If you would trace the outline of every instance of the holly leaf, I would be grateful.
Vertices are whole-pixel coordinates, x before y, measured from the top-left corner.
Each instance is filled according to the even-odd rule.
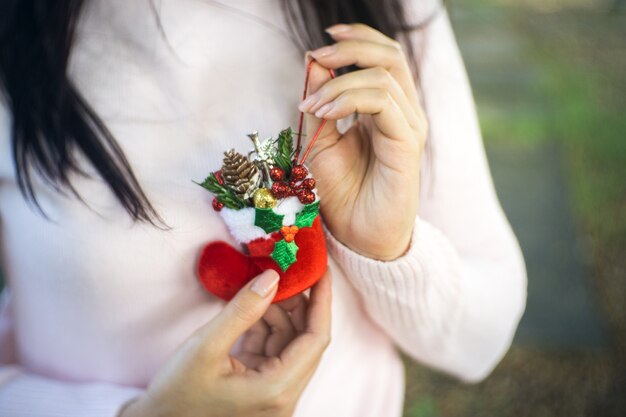
[[[255,208],[255,219],[254,224],[259,227],[263,229],[266,233],[270,233],[278,231],[282,226],[284,215],[280,215],[276,213],[270,208]]]
[[[286,176],[288,177],[291,170],[293,153],[294,153],[293,144],[293,133],[290,127],[281,131],[277,139],[277,150],[274,159],[275,164],[279,167],[284,171]]]
[[[311,227],[315,219],[319,213],[319,207],[320,201],[306,205],[304,207],[301,211],[296,214],[296,218],[295,225],[299,228],[307,227]]]
[[[296,254],[299,248],[294,241],[290,242],[286,242],[283,238],[283,240],[276,242],[274,249],[271,256],[277,263],[283,271],[283,272],[287,270],[292,264],[296,262]]]

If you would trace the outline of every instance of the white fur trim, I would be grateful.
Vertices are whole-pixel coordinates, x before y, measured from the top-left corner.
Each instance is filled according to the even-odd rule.
[[[262,237],[267,238],[270,236],[261,228],[254,225],[255,213],[255,208],[248,207],[238,210],[231,209],[224,207],[219,213],[225,222],[232,236],[240,243],[245,243]]]
[[[230,209],[225,206],[219,213],[226,224],[232,236],[240,243],[246,243],[259,238],[269,238],[270,234],[265,233],[263,229],[254,225],[255,215],[255,209],[251,207],[247,207],[239,210]],[[304,208],[304,204],[300,203],[297,197],[293,196],[280,200],[273,210],[278,214],[284,215],[282,225],[293,225],[295,222],[296,214]],[[316,201],[320,200],[315,189],[314,191],[316,195]]]
[[[283,219],[283,225],[293,225],[295,222],[295,217],[297,212],[301,211],[304,206],[303,204],[299,202],[298,197],[288,197],[279,201],[277,205],[273,209],[277,214],[281,214],[285,216]]]

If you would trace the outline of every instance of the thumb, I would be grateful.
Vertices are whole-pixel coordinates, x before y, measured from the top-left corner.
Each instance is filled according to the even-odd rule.
[[[217,354],[227,354],[239,337],[245,333],[252,325],[262,318],[272,301],[277,290],[279,278],[278,272],[268,269],[256,277],[243,287],[215,318],[207,325],[202,333],[202,339],[211,345],[211,350]]]
[[[316,92],[327,82],[332,78],[328,68],[324,67],[316,61],[311,62],[312,58],[307,52],[306,59],[306,66],[311,65],[308,87],[308,96]],[[325,125],[317,139],[316,143],[311,150],[309,158],[313,159],[316,152],[316,148],[320,149],[319,145],[323,142],[326,142],[323,147],[327,146],[329,141],[335,142],[339,139],[340,135],[337,129],[337,124],[336,120],[327,120]],[[303,147],[301,155],[306,151],[311,140],[317,131],[323,119],[318,118],[313,114],[305,113],[305,132],[306,136],[303,137]]]

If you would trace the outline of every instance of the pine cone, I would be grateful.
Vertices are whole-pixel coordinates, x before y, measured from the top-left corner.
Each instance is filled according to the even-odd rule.
[[[224,153],[225,156],[223,161],[222,174],[225,184],[233,190],[237,196],[243,199],[247,199],[251,197],[256,189],[257,189],[261,179],[260,171],[255,164],[249,161],[246,157],[232,149]]]

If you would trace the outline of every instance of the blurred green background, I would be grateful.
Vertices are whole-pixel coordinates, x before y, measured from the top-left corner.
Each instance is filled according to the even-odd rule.
[[[477,385],[465,385],[406,360],[408,381],[404,417],[540,416],[626,416],[626,158],[626,1],[564,0],[466,0],[447,3],[474,90],[490,164],[500,199],[522,245],[528,267],[528,305],[511,350],[489,378]]]

